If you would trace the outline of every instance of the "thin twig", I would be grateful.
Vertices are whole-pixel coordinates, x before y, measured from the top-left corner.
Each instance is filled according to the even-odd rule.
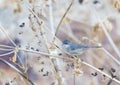
[[[0,44],[0,47],[9,48],[14,49],[16,47],[5,45]]]
[[[57,33],[60,27],[60,26],[62,23],[65,17],[72,6],[74,1],[75,0],[72,0],[69,6],[64,14],[61,19],[56,29],[55,35],[55,37]]]
[[[17,56],[19,60],[22,65],[23,68],[25,68],[23,61],[22,61],[20,56],[16,53],[16,57]]]
[[[119,65],[120,65],[120,61],[118,60],[111,54],[104,48],[102,48],[103,51],[113,59],[113,61],[114,61]]]
[[[36,85],[29,79],[27,79],[26,75],[25,77],[23,73],[11,64],[9,63],[5,60],[1,58],[0,57],[0,61],[12,68],[17,72],[24,78],[28,81],[30,81],[28,82],[32,84],[30,85]]]
[[[89,64],[83,61],[81,61],[81,63],[97,71],[109,78],[116,82],[120,84],[120,81],[116,79],[111,77],[111,76],[100,70]],[[30,52],[41,54],[44,55],[53,56],[55,55],[51,55],[46,53],[34,51],[23,49],[17,49],[20,50]],[[69,59],[73,60],[74,59],[69,58]],[[60,58],[60,57],[59,56],[59,58]]]
[[[52,66],[53,66],[53,72],[55,73],[58,83],[58,85],[63,85],[61,84],[62,77],[60,76],[60,72],[57,72],[57,70],[56,67],[58,67],[60,64],[59,65],[60,61],[56,59],[53,60],[53,59],[49,57],[50,58],[50,61],[52,63]],[[50,17],[50,27],[51,27],[51,30],[53,34],[55,34],[54,22],[53,22],[53,10],[52,10],[52,0],[49,0],[49,17]],[[51,53],[51,50],[50,49],[48,49],[49,53]],[[54,60],[57,62],[54,62]],[[47,48],[49,47],[47,46]],[[45,37],[46,38],[46,37]],[[46,42],[47,43],[47,42]],[[47,44],[46,44],[47,45]],[[57,66],[56,66],[57,65]]]
[[[100,23],[105,34],[108,39],[109,42],[119,57],[120,57],[120,52],[117,47],[113,41],[106,28],[104,24],[103,25],[103,21],[102,23],[101,20],[97,12],[93,7],[92,11],[94,9],[94,13],[92,14],[95,14],[96,18],[97,18],[99,23]]]
[[[120,65],[120,61],[118,60],[110,53],[103,47],[100,49],[103,50],[108,56],[112,58],[114,62],[115,62],[119,65]],[[94,43],[97,44],[94,40],[90,40],[89,38],[89,41]],[[86,39],[88,39],[87,37]]]
[[[0,48],[0,51],[10,51],[15,49],[12,49]]]
[[[4,33],[5,33],[5,34],[14,46],[16,47],[16,44],[14,42],[7,33],[4,29],[6,29],[0,24],[1,31],[0,29],[0,31]]]
[[[39,17],[37,15],[31,8],[27,6],[28,10],[35,16],[38,21],[39,22],[41,22]],[[52,36],[53,34],[54,33],[50,32],[52,31],[46,28],[46,30],[50,33],[51,33]],[[58,39],[55,35],[53,35],[55,36],[53,37]],[[39,23],[39,25],[40,24],[42,23]]]
[[[76,85],[76,75],[74,73],[73,77],[74,75],[73,80],[73,85]]]
[[[52,13],[54,12],[52,11],[52,3],[51,3],[51,0],[49,0],[50,7],[49,7],[49,12],[51,15],[50,15],[50,26],[51,26],[51,30],[54,36],[54,37],[52,38],[54,42],[55,36],[57,35],[55,34],[55,28],[54,28],[54,24],[53,24],[53,14]],[[54,69],[55,70],[56,75],[59,75],[57,76],[57,80],[58,80],[58,85],[62,85],[61,81],[62,83],[63,77],[62,77],[62,73],[59,71],[58,73],[56,69]],[[52,61],[53,66],[55,68],[57,67],[61,69],[60,65],[61,61],[59,59],[55,59],[50,61]],[[69,9],[67,9],[66,13],[64,15],[60,22],[59,25],[58,25],[59,27],[58,28],[59,28],[64,18],[70,8]],[[49,50],[50,53],[51,51]],[[64,83],[65,83],[65,80]],[[56,60],[54,61],[54,60]],[[57,61],[55,62],[55,61]],[[61,75],[61,76],[60,76]]]
[[[49,0],[49,17],[51,30],[54,35],[55,32],[53,19],[53,9],[52,4],[52,0]]]
[[[0,53],[0,57],[1,57],[14,53],[14,51],[12,51],[7,53],[1,54]]]
[[[104,72],[89,64],[83,61],[81,61],[81,63],[91,68],[92,69],[93,69],[100,73],[104,75],[110,79],[114,81],[119,84],[120,84],[120,81],[116,79],[111,77],[111,76]]]
[[[54,55],[52,55],[47,53],[35,51],[31,50],[27,50],[22,48],[18,48],[18,50],[28,52],[32,53],[39,54],[52,57],[54,58],[58,58],[66,60],[68,60],[72,61],[74,59],[65,57]]]
[[[38,22],[40,22],[41,22],[39,17],[37,15],[30,7],[26,5],[27,9],[37,18]],[[40,24],[42,23],[38,23]]]

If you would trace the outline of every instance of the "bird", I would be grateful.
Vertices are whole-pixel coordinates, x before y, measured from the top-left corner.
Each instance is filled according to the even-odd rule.
[[[69,40],[65,39],[66,40],[62,41],[62,46],[65,51],[72,55],[80,55],[81,54],[86,50],[90,48],[101,48],[103,46],[92,46],[76,43],[78,42],[73,42]]]

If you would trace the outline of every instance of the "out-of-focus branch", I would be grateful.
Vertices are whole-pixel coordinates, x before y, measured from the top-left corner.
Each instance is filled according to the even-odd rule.
[[[120,84],[120,81],[116,79],[111,77],[111,76],[104,72],[93,66],[83,61],[80,62],[85,65],[98,72],[104,75],[108,78],[114,81],[119,84]]]
[[[4,33],[8,38],[15,47],[16,47],[16,45],[13,40],[12,40],[4,29],[5,29],[0,23],[0,31]]]
[[[53,9],[52,4],[52,0],[49,0],[49,20],[51,21],[49,21],[52,33],[54,34],[55,32],[54,24],[53,17]]]
[[[72,0],[71,3],[62,17],[56,29],[55,35],[55,37],[57,33],[60,27],[60,26],[62,23],[65,17],[69,11],[73,4],[74,0]],[[54,40],[53,39],[53,41],[54,41]]]
[[[11,64],[9,63],[5,60],[1,58],[0,57],[0,61],[7,65],[13,69],[17,72],[27,81],[32,85],[35,85],[31,80],[26,77],[23,73]]]
[[[96,19],[97,19],[101,26],[109,42],[119,57],[120,57],[120,52],[117,47],[113,41],[106,28],[104,24],[103,25],[103,21],[102,23],[101,20],[96,10],[94,8],[92,9],[94,13],[92,14],[95,14]]]

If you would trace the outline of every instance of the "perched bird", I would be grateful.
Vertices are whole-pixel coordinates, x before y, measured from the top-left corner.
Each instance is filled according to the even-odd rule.
[[[62,42],[62,46],[65,51],[72,55],[80,55],[81,54],[86,50],[90,48],[101,48],[103,46],[90,46],[81,44],[74,42],[68,41],[70,40],[65,40]]]

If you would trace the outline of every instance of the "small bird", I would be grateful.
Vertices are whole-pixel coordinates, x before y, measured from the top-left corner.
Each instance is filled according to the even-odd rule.
[[[86,50],[90,48],[101,48],[103,46],[90,46],[81,44],[74,42],[68,41],[70,40],[65,40],[62,42],[62,46],[65,51],[72,55],[80,55],[81,54]]]

